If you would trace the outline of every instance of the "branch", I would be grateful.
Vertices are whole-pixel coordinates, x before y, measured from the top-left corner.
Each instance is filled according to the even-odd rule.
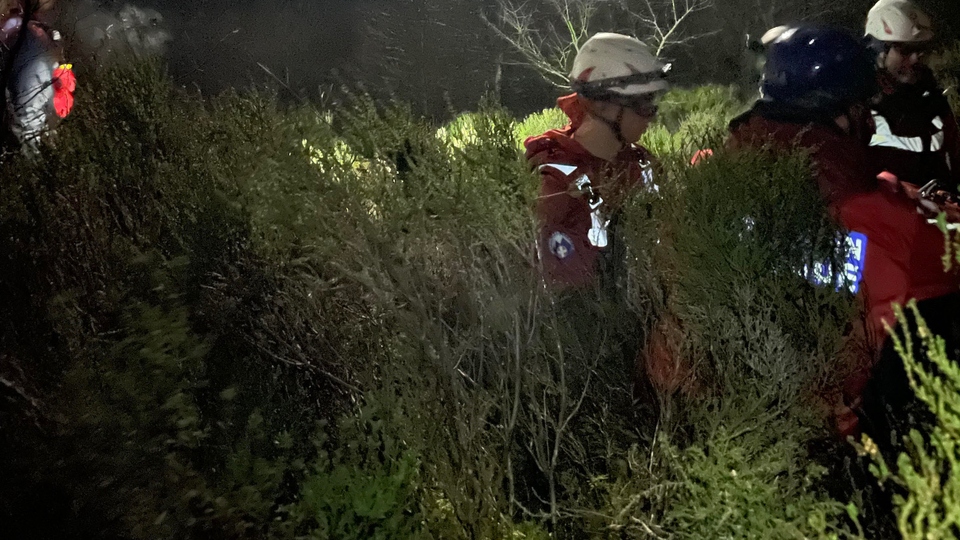
[[[498,0],[498,22],[492,22],[484,16],[484,22],[522,58],[521,64],[531,67],[540,73],[546,81],[559,88],[566,88],[569,82],[569,69],[574,56],[588,36],[590,23],[596,12],[595,0],[548,0],[554,15],[550,17],[535,16],[535,11],[528,2],[516,3],[512,0]],[[533,21],[547,18],[542,30],[537,28]]]
[[[687,26],[691,15],[697,12],[713,7],[715,0],[623,0],[622,4],[624,12],[635,22],[640,34],[647,34],[651,36],[648,40],[656,57],[661,57],[667,48],[688,43],[691,41],[717,33],[717,30],[690,35],[686,33],[685,26]],[[639,4],[639,8],[631,8],[629,4]]]

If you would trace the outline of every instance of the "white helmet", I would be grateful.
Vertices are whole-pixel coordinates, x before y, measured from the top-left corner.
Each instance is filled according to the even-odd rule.
[[[613,33],[598,33],[586,41],[577,53],[570,76],[572,89],[588,99],[604,100],[612,98],[642,96],[665,91],[670,87],[664,77],[670,66],[662,63],[648,50],[647,46],[634,37]]]
[[[867,17],[865,34],[883,42],[910,43],[929,42],[933,37],[931,18],[910,2],[906,0],[879,0],[870,10]]]

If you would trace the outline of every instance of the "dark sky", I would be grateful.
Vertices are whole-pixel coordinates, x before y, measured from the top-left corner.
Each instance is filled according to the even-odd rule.
[[[261,63],[298,91],[326,80],[333,69],[341,69],[350,64],[362,30],[357,14],[357,2],[348,0],[198,0],[191,2],[168,0],[154,0],[143,4],[151,5],[166,17],[174,38],[168,54],[177,74],[185,82],[196,83],[206,90],[217,90],[230,86],[243,85],[252,79],[261,80],[268,75],[257,63]]]

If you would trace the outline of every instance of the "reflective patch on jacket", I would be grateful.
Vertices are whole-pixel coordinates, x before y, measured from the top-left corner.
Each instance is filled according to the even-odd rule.
[[[892,148],[911,152],[920,153],[927,151],[923,139],[919,137],[904,137],[894,134],[887,119],[876,111],[871,111],[875,127],[875,132],[870,141],[870,146]],[[932,124],[937,131],[932,136],[929,151],[934,152],[941,150],[946,139],[943,131],[944,123],[941,117],[937,116],[932,120]]]
[[[565,259],[574,253],[575,249],[573,242],[568,236],[560,232],[555,232],[550,237],[548,241],[548,246],[550,253],[554,255],[556,258],[561,260]]]
[[[815,263],[812,268],[804,267],[801,273],[807,280],[818,286],[827,286],[832,284],[838,292],[845,286],[850,293],[856,294],[859,290],[865,264],[868,239],[865,234],[853,231],[846,235],[843,241],[847,257],[841,271],[835,271],[829,261]]]
[[[940,150],[943,148],[945,140],[945,135],[943,131],[944,123],[942,119],[938,116],[931,121],[938,131],[932,136],[930,150],[935,152]]]
[[[655,193],[659,193],[659,186],[655,183],[652,162],[648,160],[647,161],[641,160],[638,163],[642,171],[641,175],[642,179],[643,187],[650,192]]]

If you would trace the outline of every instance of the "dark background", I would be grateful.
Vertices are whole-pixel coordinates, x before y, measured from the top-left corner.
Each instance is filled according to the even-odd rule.
[[[133,4],[158,10],[171,37],[166,54],[177,82],[212,94],[228,88],[273,83],[287,99],[334,100],[341,87],[362,88],[382,99],[397,97],[425,114],[440,117],[475,107],[482,95],[497,90],[498,60],[502,66],[499,96],[502,103],[519,115],[551,105],[559,91],[544,83],[533,70],[516,64],[517,58],[483,21],[481,14],[495,15],[496,0],[176,0],[143,0]],[[829,2],[822,0],[717,0],[713,8],[696,14],[688,28],[690,32],[710,35],[667,53],[675,63],[674,81],[680,85],[710,82],[751,86],[750,61],[744,52],[745,34],[759,35],[772,25],[804,19],[825,21],[860,29],[872,0]],[[952,39],[960,28],[960,0],[917,0],[933,16],[940,35]],[[94,10],[114,14],[125,2],[78,0],[63,0],[61,24],[69,26],[79,5],[85,15]],[[618,21],[599,18],[596,30],[624,30]],[[534,0],[527,3],[544,14],[541,20],[549,21],[543,5]]]

